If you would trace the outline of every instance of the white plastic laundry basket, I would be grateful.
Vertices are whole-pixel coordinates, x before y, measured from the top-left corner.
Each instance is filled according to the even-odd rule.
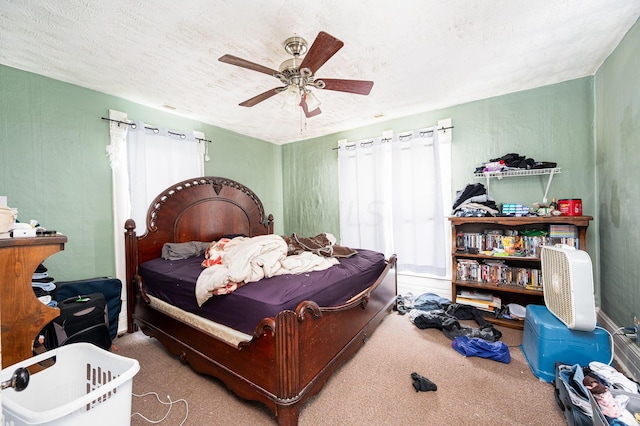
[[[1,378],[3,382],[9,380],[17,368],[32,366],[55,356],[55,364],[41,371],[31,374],[28,386],[21,392],[16,392],[12,387],[2,391],[4,426],[35,425],[60,426],[112,426],[131,425],[132,378],[140,368],[137,360],[114,354],[89,343],[73,343],[44,353],[6,368],[2,370]]]

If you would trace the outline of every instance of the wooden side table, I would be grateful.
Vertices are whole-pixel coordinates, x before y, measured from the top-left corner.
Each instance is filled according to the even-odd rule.
[[[2,369],[33,356],[33,344],[39,332],[50,322],[59,315],[59,309],[50,307],[38,300],[32,288],[32,276],[36,269],[46,258],[64,249],[64,245],[67,241],[67,236],[58,234],[51,236],[0,239],[0,343],[2,362]]]

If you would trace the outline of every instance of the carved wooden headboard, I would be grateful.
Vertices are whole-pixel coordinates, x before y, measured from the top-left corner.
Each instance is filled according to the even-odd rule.
[[[130,218],[125,225],[125,248],[127,259],[127,279],[131,280],[137,269],[137,265],[148,260],[160,257],[165,242],[212,241],[229,234],[242,234],[253,236],[273,233],[273,215],[266,217],[262,202],[252,190],[231,179],[207,176],[183,181],[168,188],[155,198],[149,208],[146,219],[147,231],[139,237],[135,233],[135,222]]]

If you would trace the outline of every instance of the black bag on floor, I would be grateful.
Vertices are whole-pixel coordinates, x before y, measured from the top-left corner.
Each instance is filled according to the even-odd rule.
[[[45,346],[49,349],[73,343],[82,342],[92,343],[106,350],[110,349],[112,342],[108,325],[108,310],[105,298],[101,293],[91,293],[93,294],[75,296],[59,302],[60,316],[54,319],[44,331]]]
[[[122,283],[118,278],[108,277],[98,277],[89,279],[61,282],[56,282],[57,289],[55,298],[59,303],[64,300],[75,296],[96,293],[102,293],[107,303],[108,310],[109,328],[111,339],[115,339],[118,331],[118,320],[121,310],[121,302]]]

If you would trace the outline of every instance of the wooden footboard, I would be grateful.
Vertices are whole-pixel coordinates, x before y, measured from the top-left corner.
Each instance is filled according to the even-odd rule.
[[[395,302],[397,281],[395,269],[396,258],[392,256],[387,262],[385,270],[370,288],[346,304],[330,308],[322,308],[311,302],[302,302],[295,311],[282,311],[274,318],[266,318],[256,328],[252,339],[235,347],[213,336],[205,335],[200,331],[154,309],[138,293],[133,313],[133,320],[145,334],[157,338],[170,352],[191,365],[194,370],[220,379],[230,390],[243,399],[260,401],[272,410],[280,426],[296,425],[301,407],[310,397],[318,393],[335,370],[358,351],[378,325],[391,310]]]

